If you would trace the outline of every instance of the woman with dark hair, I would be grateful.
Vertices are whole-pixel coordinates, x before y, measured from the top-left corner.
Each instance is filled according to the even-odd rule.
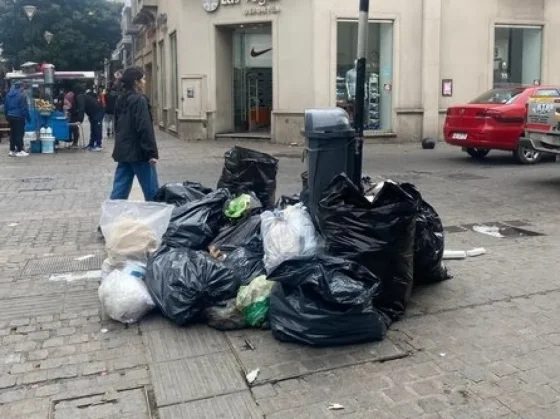
[[[137,177],[143,192],[146,201],[152,201],[159,187],[156,166],[159,156],[148,101],[143,92],[145,84],[144,72],[140,68],[133,67],[125,70],[120,80],[121,93],[117,101],[115,111],[115,142],[113,154],[113,159],[118,163],[115,174],[111,199],[128,199],[135,175]]]

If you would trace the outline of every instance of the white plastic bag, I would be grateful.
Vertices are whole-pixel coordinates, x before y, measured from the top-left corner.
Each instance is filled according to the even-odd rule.
[[[155,307],[154,303],[143,280],[146,270],[145,265],[128,262],[122,269],[113,270],[102,282],[98,290],[98,294],[103,312],[112,319],[125,324],[137,323],[140,319]]]
[[[101,277],[102,281],[107,278],[110,273],[117,269],[121,269],[125,266],[126,262],[124,261],[115,261],[110,258],[106,258],[103,262],[101,268]]]
[[[174,207],[166,204],[147,202],[139,202],[119,200],[108,200],[103,203],[101,214],[100,225],[104,238],[109,258],[113,264],[123,261],[135,260],[141,262],[146,262],[149,255],[157,249],[161,243],[162,238],[168,227],[172,212]]]
[[[268,274],[278,265],[287,260],[298,257],[310,256],[316,253],[318,249],[318,241],[316,231],[310,216],[304,206],[300,203],[280,211],[267,211],[261,214],[261,232],[263,239],[265,268]]]

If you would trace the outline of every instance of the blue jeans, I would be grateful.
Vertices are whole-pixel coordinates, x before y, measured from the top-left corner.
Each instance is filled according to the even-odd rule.
[[[142,162],[126,163],[120,162],[117,166],[114,178],[113,189],[111,196],[111,200],[125,200],[129,197],[135,175],[140,184],[146,201],[153,201],[159,187],[156,166],[147,162]]]
[[[102,137],[103,133],[102,130],[103,118],[102,114],[98,116],[90,119],[90,139],[88,147],[92,148],[97,147],[102,147]]]

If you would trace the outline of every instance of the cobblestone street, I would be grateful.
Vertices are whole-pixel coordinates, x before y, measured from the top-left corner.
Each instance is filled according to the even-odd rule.
[[[339,348],[315,349],[276,342],[268,331],[250,330],[222,333],[203,326],[179,328],[155,314],[130,327],[100,320],[97,290],[99,279],[86,273],[99,269],[105,254],[96,232],[100,206],[110,191],[114,167],[109,144],[101,154],[66,149],[55,155],[33,155],[25,159],[9,158],[5,140],[0,147],[0,419],[152,418],[169,419],[250,419],[356,418],[395,419],[556,419],[560,418],[560,273],[557,261],[560,250],[560,164],[550,161],[534,166],[517,166],[509,154],[491,153],[485,162],[474,162],[459,150],[440,144],[435,151],[424,151],[417,145],[365,145],[365,173],[414,183],[440,214],[448,230],[447,248],[461,250],[484,246],[487,255],[449,263],[454,280],[415,291],[406,318],[395,324],[382,343]],[[161,182],[192,180],[215,188],[223,163],[223,153],[234,144],[223,142],[186,143],[159,133],[161,159],[158,168]],[[243,142],[279,157],[278,195],[299,192],[302,148]],[[512,237],[495,238],[472,231],[472,224],[499,222],[512,227]],[[54,275],[82,271],[84,278],[68,282]],[[258,379],[249,387],[244,374],[260,367]],[[328,410],[332,403],[343,405],[343,410]]]

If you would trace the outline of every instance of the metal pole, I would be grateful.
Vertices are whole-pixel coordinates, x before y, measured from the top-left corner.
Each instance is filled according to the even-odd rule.
[[[356,71],[356,91],[354,107],[354,124],[356,132],[356,140],[355,159],[353,179],[354,183],[361,188],[363,152],[365,109],[366,60],[367,54],[368,29],[369,21],[369,0],[360,0],[359,9],[358,37]]]

